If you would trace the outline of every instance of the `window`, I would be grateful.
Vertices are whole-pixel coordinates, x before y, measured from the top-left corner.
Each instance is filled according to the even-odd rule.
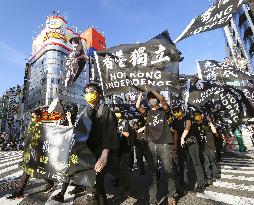
[[[54,84],[54,78],[51,78],[51,83]]]
[[[249,27],[245,30],[244,35],[245,40],[247,38],[248,38],[253,35],[253,33],[250,27]]]
[[[48,98],[48,103],[51,104],[53,100],[52,98]]]
[[[239,26],[242,26],[243,24],[247,19],[246,15],[245,14],[244,12],[239,18]]]

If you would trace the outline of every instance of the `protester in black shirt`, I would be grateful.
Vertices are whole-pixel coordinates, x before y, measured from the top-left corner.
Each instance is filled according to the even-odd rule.
[[[191,159],[197,176],[197,184],[196,191],[199,192],[203,192],[205,188],[205,184],[204,175],[200,160],[199,149],[199,145],[197,140],[195,136],[192,131],[193,129],[190,117],[186,115],[184,117],[183,110],[179,107],[175,107],[173,110],[173,115],[175,116],[174,127],[177,131],[179,136],[179,139],[177,143],[177,153],[179,164],[180,180],[176,180],[178,181],[178,186],[177,186],[180,192],[180,194],[184,194],[186,190],[185,184],[189,182],[187,182],[186,163],[187,158],[186,153],[187,152]]]
[[[96,84],[91,83],[86,86],[84,91],[85,93],[85,99],[91,112],[91,117],[92,123],[87,144],[90,149],[95,156],[97,161],[95,165],[96,177],[96,185],[89,190],[88,191],[88,198],[91,198],[92,202],[91,203],[99,204],[98,193],[103,200],[103,204],[106,205],[108,204],[104,184],[104,177],[107,172],[106,165],[109,165],[110,160],[108,160],[109,156],[109,151],[112,149],[116,149],[119,147],[119,143],[117,137],[115,120],[113,114],[110,110],[108,106],[100,101],[102,93],[100,87]],[[82,124],[82,118],[78,120],[81,122],[80,128]]]
[[[140,113],[147,117],[147,122],[145,131],[147,140],[148,140],[147,161],[150,173],[150,187],[149,191],[150,199],[150,204],[153,205],[158,203],[156,199],[157,189],[157,166],[158,156],[159,156],[163,164],[167,178],[169,195],[168,204],[170,205],[174,205],[176,202],[174,198],[175,191],[175,170],[173,170],[173,164],[172,147],[174,143],[173,137],[169,128],[166,114],[169,110],[169,106],[162,95],[155,91],[147,92],[147,99],[151,108],[148,112],[141,106],[142,94],[141,92],[137,101],[136,106]],[[162,106],[161,108],[160,103]]]
[[[123,182],[123,187],[122,194],[124,198],[128,197],[130,193],[130,186],[129,171],[128,167],[129,167],[130,147],[130,139],[129,141],[130,133],[130,127],[128,121],[123,119],[122,116],[121,112],[115,112],[116,116],[118,120],[118,126],[117,130],[119,143],[120,145],[118,150],[117,148],[115,155],[114,154],[115,164],[115,169],[116,173],[115,174],[117,179],[121,179]]]
[[[80,146],[76,145],[76,153],[80,160],[76,167],[75,167],[65,172],[73,174],[73,178],[79,179],[78,184],[82,180],[85,184],[89,184],[86,188],[86,204],[97,205],[108,205],[104,182],[104,178],[109,169],[108,170],[111,161],[110,158],[110,153],[111,149],[116,149],[120,146],[117,137],[115,118],[108,106],[101,101],[102,92],[99,86],[96,84],[91,83],[86,86],[84,90],[84,97],[87,104],[79,111],[74,126],[74,138],[81,141]],[[56,195],[55,200],[60,201],[61,196]],[[94,170],[87,170],[90,165],[94,166]],[[93,179],[96,174],[96,180]]]
[[[215,149],[216,151],[214,140],[214,134],[218,133],[217,132],[216,129],[213,124],[211,118],[207,115],[207,119],[203,119],[203,114],[199,111],[195,111],[194,114],[194,119],[195,121],[193,125],[194,129],[194,133],[198,140],[200,145],[201,160],[202,160],[208,185],[211,185],[213,180],[214,182],[218,177],[219,179],[219,169],[216,162]],[[211,167],[212,169],[209,168]]]
[[[176,106],[175,106],[172,111],[172,113],[174,117],[172,124],[172,128],[177,132],[176,149],[176,152],[178,164],[178,173],[176,182],[177,192],[179,196],[183,196],[186,192],[187,177],[186,168],[186,150],[181,145],[181,137],[185,129],[186,122],[189,123],[189,119],[186,115],[185,117],[183,111],[180,107]]]
[[[145,120],[142,118],[135,123],[134,128],[135,126],[136,136],[135,144],[136,146],[136,154],[137,164],[140,170],[140,175],[144,175],[145,173],[144,163],[143,158],[144,157],[147,162],[147,153],[146,155],[147,149],[147,143],[144,137],[145,129]]]

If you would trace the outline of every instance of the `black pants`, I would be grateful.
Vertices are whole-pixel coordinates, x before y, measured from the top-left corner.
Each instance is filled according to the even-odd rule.
[[[156,181],[157,175],[157,166],[158,156],[159,156],[162,163],[165,171],[168,184],[169,197],[171,198],[174,196],[176,189],[175,184],[176,170],[174,170],[174,164],[172,150],[171,145],[167,144],[155,144],[149,140],[148,144],[147,157],[147,161],[149,170],[150,186],[149,192],[150,198],[150,202],[153,203],[156,201],[157,189],[157,179]]]
[[[140,140],[140,142],[136,144],[136,154],[137,164],[140,170],[140,171],[144,172],[145,168],[144,167],[144,163],[143,159],[144,157],[146,161],[148,161],[147,158],[147,152],[146,154],[148,147],[148,146],[146,142],[141,142]]]
[[[217,164],[215,150],[211,149],[205,149],[204,152],[204,157],[206,162],[205,166],[205,170],[206,176],[208,179],[215,179],[219,178],[220,174],[220,172]]]
[[[130,152],[122,152],[119,150],[115,157],[115,168],[116,172],[115,176],[123,181],[123,185],[124,191],[125,191],[129,190],[130,186],[129,169],[129,164]]]
[[[190,137],[193,139],[193,143],[187,145],[187,150],[190,157],[196,173],[197,179],[197,185],[200,186],[204,186],[205,184],[204,174],[203,169],[201,164],[200,155],[200,148],[196,138],[194,137]]]
[[[134,165],[134,146],[131,146],[129,154],[129,161],[128,168],[133,169]]]
[[[188,183],[187,174],[187,170],[186,159],[187,161],[186,151],[185,149],[180,146],[182,145],[178,145],[176,155],[177,153],[177,171],[178,171],[176,180],[176,184],[177,192],[182,194],[186,189],[186,184]]]

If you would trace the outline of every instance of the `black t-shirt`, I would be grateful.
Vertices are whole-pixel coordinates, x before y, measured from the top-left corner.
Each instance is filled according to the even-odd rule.
[[[122,132],[127,132],[129,133],[129,137],[127,137],[120,133],[118,133],[118,137],[120,144],[119,151],[124,152],[129,152],[130,150],[130,139],[128,138],[132,137],[130,135],[130,127],[128,121],[123,120],[118,122],[118,130]]]
[[[215,149],[214,140],[214,136],[212,132],[211,128],[208,123],[207,121],[203,121],[202,123],[198,124],[199,123],[194,123],[193,126],[193,130],[194,134],[200,143],[202,143],[208,149]]]
[[[185,116],[181,119],[174,119],[174,121],[172,123],[172,128],[177,131],[178,137],[177,143],[179,147],[181,143],[181,137],[185,129],[186,122],[187,120],[191,120],[190,116],[187,115]],[[191,130],[190,128],[188,135],[186,136],[185,140],[190,136]]]
[[[199,124],[197,123],[193,123],[192,130],[193,128],[193,135],[197,138],[198,142],[202,144],[203,145],[207,144],[211,149],[214,144],[214,139],[212,131],[210,126],[209,126],[207,121],[203,121],[203,122]]]
[[[116,149],[119,147],[119,143],[117,138],[115,121],[112,113],[109,108],[106,104],[97,104],[92,110],[91,119],[92,123],[91,128],[87,142],[87,144],[91,150],[96,155],[100,155],[103,149]]]
[[[156,144],[173,144],[174,142],[173,137],[168,124],[167,119],[166,112],[162,109],[164,108],[160,108],[156,110],[149,110],[146,115],[147,115],[147,128],[146,132],[147,134],[147,138],[149,139]]]

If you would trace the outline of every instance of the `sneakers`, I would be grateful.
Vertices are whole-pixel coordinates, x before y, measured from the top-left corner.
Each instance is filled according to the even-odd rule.
[[[173,198],[169,198],[168,201],[168,205],[176,205],[176,200]]]
[[[17,191],[15,192],[11,195],[8,197],[7,198],[7,199],[11,199],[22,198],[24,197],[23,192],[24,191]]]
[[[52,199],[59,202],[64,203],[64,196],[60,191],[58,194],[52,197]]]

